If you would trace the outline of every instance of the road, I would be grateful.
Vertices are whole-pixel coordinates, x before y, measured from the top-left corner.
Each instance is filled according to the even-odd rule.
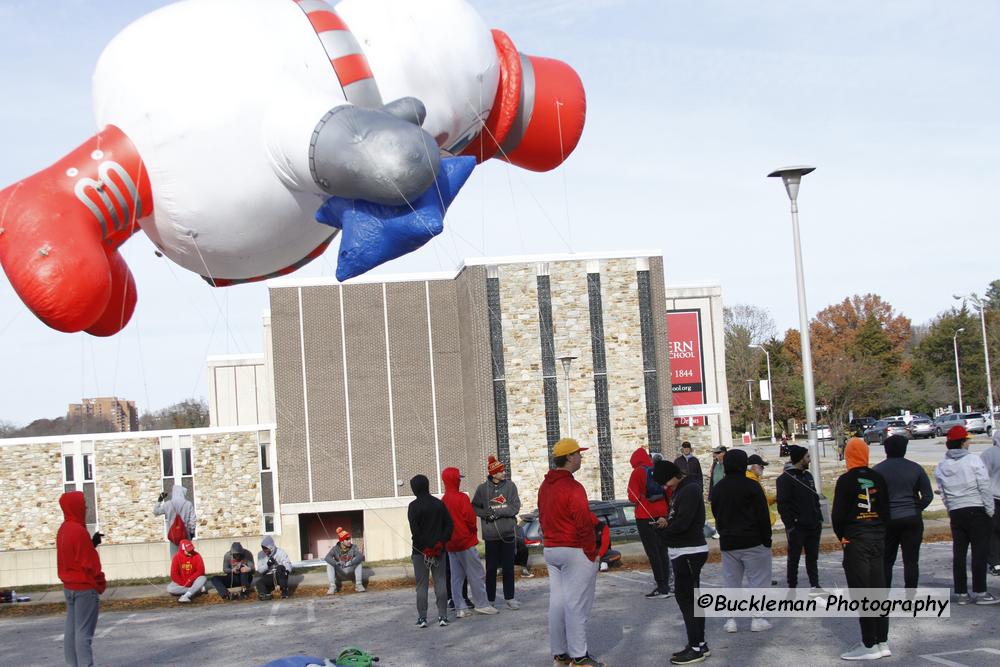
[[[546,632],[547,579],[518,580],[522,610],[455,621],[447,628],[416,629],[413,591],[395,590],[343,595],[339,599],[294,597],[285,601],[202,604],[146,611],[102,614],[95,642],[96,657],[101,666],[180,665],[217,666],[260,665],[278,657],[295,654],[332,655],[347,644],[363,647],[380,656],[385,667],[518,666],[550,666]],[[635,570],[600,574],[589,632],[592,652],[606,660],[611,667],[641,667],[667,664],[669,655],[685,644],[683,626],[675,600],[644,600],[653,580],[649,571]],[[708,619],[707,639],[714,653],[706,665],[794,665],[798,667],[844,664],[838,656],[859,638],[858,623],[852,619],[774,619],[774,629],[765,633],[724,634],[721,619]],[[983,667],[1000,664],[1000,607],[954,606],[952,619],[893,619],[889,637],[894,656],[878,663]],[[7,618],[0,626],[0,665],[62,664],[62,617]],[[950,543],[923,545],[921,586],[950,585]],[[845,585],[838,553],[825,553],[821,555],[821,583],[826,586]],[[707,585],[721,585],[720,565],[708,564],[702,581]],[[775,578],[783,582],[784,559],[775,558]],[[1000,581],[991,578],[990,583],[1000,589]]]

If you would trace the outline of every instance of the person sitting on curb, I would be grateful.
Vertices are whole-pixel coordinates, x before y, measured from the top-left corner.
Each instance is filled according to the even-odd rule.
[[[365,592],[365,587],[363,583],[363,569],[362,564],[366,558],[358,546],[354,544],[350,533],[341,527],[337,527],[338,544],[332,547],[324,558],[327,564],[326,568],[329,584],[328,595],[332,595],[340,591],[340,582],[354,578],[356,592]]]
[[[182,540],[177,554],[173,557],[171,565],[171,581],[167,587],[167,592],[172,595],[179,596],[177,602],[182,603],[188,603],[197,595],[205,592],[205,585],[207,581],[203,559],[195,549],[195,545],[189,540]]]
[[[293,568],[291,561],[286,552],[276,546],[274,540],[270,535],[265,535],[261,543],[261,550],[257,557],[257,571],[261,574],[255,584],[259,600],[270,600],[276,587],[280,589],[282,599],[289,597],[288,577]]]
[[[216,575],[211,579],[211,583],[223,600],[236,599],[245,599],[249,598],[249,592],[254,572],[253,554],[242,546],[240,542],[233,542],[230,551],[225,554],[223,560],[223,575]],[[236,594],[230,594],[229,589],[240,587],[240,592]]]

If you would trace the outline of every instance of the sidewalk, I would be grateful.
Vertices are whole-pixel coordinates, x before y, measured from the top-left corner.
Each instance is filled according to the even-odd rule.
[[[168,606],[175,599],[165,593],[165,585],[141,585],[117,586],[111,581],[102,597],[102,606],[115,607],[114,602],[137,601],[148,601],[150,606]],[[412,566],[406,565],[372,567],[371,581],[375,586],[371,591],[375,594],[381,589],[407,587],[412,586],[414,581]],[[4,610],[38,607],[37,613],[61,613],[64,600],[62,589],[30,592],[32,598],[30,602],[0,605],[0,616],[4,615]],[[329,586],[325,570],[316,568],[300,574],[293,573],[291,582],[295,589],[314,596],[323,595]],[[615,544],[614,548],[621,552],[623,564],[629,568],[635,567],[642,568],[648,565],[641,543],[635,541]],[[945,520],[926,520],[925,525],[924,542],[947,540],[951,538],[949,522]],[[834,551],[840,548],[830,526],[825,526],[821,542],[821,551]],[[775,555],[784,555],[787,543],[784,531],[779,529],[774,532],[772,548]],[[539,551],[533,551],[530,562],[535,576],[546,576],[546,571]],[[709,539],[709,562],[717,562],[720,558],[719,541]],[[210,591],[207,597],[216,602],[221,602],[214,592]],[[354,594],[349,584],[345,589]]]

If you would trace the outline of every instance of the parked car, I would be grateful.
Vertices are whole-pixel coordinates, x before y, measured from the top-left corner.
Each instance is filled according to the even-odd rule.
[[[962,425],[971,433],[988,433],[986,421],[981,413],[951,413],[939,416],[934,422],[935,436],[945,436],[950,428],[956,425]]]
[[[935,433],[934,423],[928,418],[920,416],[915,416],[911,421],[908,427],[912,438],[930,438],[934,437]]]
[[[635,523],[635,507],[626,500],[602,501],[592,500],[588,502],[590,509],[602,522],[608,523],[611,539],[638,539],[639,535]],[[542,541],[542,533],[537,510],[520,515],[525,535],[525,542],[529,547],[540,546]]]
[[[876,422],[877,420],[871,417],[863,417],[861,418],[856,418],[851,420],[848,426],[848,429],[851,434],[855,436],[861,437],[865,431],[872,427]]]
[[[866,430],[862,436],[866,443],[874,443],[883,444],[885,439],[893,435],[901,435],[909,439],[910,432],[902,418],[880,419],[870,428]]]
[[[968,432],[973,433],[987,433],[987,423],[982,413],[976,413],[961,413],[961,417],[965,420],[965,426]]]

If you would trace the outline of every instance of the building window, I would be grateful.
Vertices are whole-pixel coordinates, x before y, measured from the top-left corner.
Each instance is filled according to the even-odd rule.
[[[609,399],[609,390],[608,385],[600,274],[592,271],[587,277],[594,387],[601,486],[602,500],[613,500],[615,496]]]
[[[163,491],[172,495],[173,486],[180,484],[187,489],[187,498],[197,510],[193,477],[193,452],[192,435],[181,435],[177,436],[160,436],[162,487]]]
[[[498,277],[487,277],[487,303],[493,377],[493,395],[495,414],[495,429],[499,460],[507,466],[508,476],[512,474],[510,464],[508,418],[503,342],[499,279]]]
[[[63,492],[80,491],[84,493],[86,508],[85,520],[89,533],[98,530],[98,513],[95,480],[94,449],[94,441],[66,441],[62,443],[63,473]]]
[[[261,511],[263,519],[263,533],[276,533],[275,510],[275,473],[271,465],[273,458],[273,444],[272,431],[264,430],[257,432],[257,437],[259,456],[259,466],[261,497]]]
[[[559,409],[554,344],[550,279],[549,275],[537,275],[537,283],[543,388],[546,434],[550,458],[553,445],[560,439]]]
[[[641,337],[647,420],[647,434],[650,452],[660,452],[662,447],[661,440],[661,428],[659,416],[660,409],[655,354],[655,331],[652,313],[650,274],[649,270],[639,270],[637,275]]]
[[[258,431],[258,439],[260,455],[260,467],[261,471],[271,471],[269,448],[270,449],[270,431]]]

